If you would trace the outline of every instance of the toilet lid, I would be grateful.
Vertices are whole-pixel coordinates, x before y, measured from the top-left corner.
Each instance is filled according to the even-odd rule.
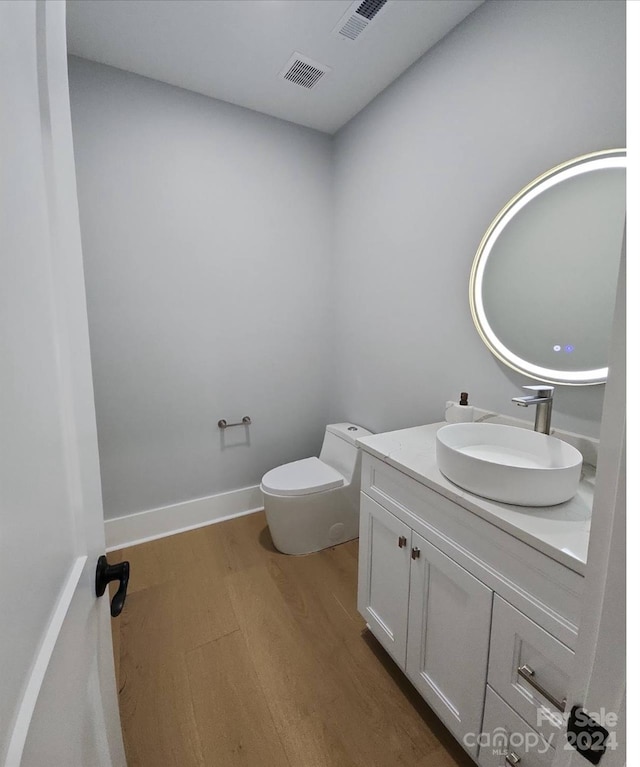
[[[316,456],[282,465],[266,473],[261,481],[263,490],[274,495],[287,496],[298,496],[311,494],[344,486],[344,478],[337,470],[320,461]]]

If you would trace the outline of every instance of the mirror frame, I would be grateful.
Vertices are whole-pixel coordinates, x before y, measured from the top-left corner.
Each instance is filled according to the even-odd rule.
[[[513,197],[501,210],[491,223],[481,241],[473,261],[469,285],[469,299],[472,317],[477,331],[485,344],[496,358],[512,369],[530,378],[548,383],[581,386],[601,384],[606,382],[609,367],[578,371],[564,371],[540,366],[528,361],[506,347],[495,334],[487,318],[482,301],[482,281],[491,249],[510,220],[531,200],[551,187],[573,176],[601,168],[627,167],[625,148],[598,151],[579,156],[554,167],[536,178]]]

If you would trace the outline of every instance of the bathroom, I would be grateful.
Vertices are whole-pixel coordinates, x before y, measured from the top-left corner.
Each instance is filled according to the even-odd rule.
[[[122,614],[112,620],[121,715],[129,764],[472,764],[473,760],[369,633],[356,609],[357,540],[297,558],[276,552],[263,512],[262,477],[278,466],[320,455],[327,424],[352,423],[377,434],[444,421],[445,404],[467,391],[472,407],[532,422],[535,413],[512,402],[533,379],[496,360],[477,333],[469,307],[469,280],[474,256],[490,222],[509,200],[541,174],[581,154],[626,147],[626,4],[620,0],[388,1],[357,40],[337,40],[334,31],[353,4],[345,0],[292,2],[92,2],[66,2],[69,92],[106,548],[109,563],[131,562],[129,590]],[[608,387],[558,385],[553,396],[552,427],[598,440]],[[330,68],[309,92],[277,77],[294,51]],[[193,635],[182,669],[152,679],[158,635],[178,644]],[[326,679],[268,619],[264,604],[311,652],[344,672],[344,690],[336,673]],[[205,735],[195,722],[202,710],[222,722],[226,705],[235,715]],[[245,668],[246,656],[260,669],[234,684],[220,667]],[[312,645],[324,619],[331,624],[328,647]],[[282,59],[266,82],[264,56]],[[239,631],[245,636],[244,656],[231,639]],[[210,562],[201,577],[193,564]],[[224,705],[209,695],[223,689]],[[341,732],[352,713],[349,738]]]

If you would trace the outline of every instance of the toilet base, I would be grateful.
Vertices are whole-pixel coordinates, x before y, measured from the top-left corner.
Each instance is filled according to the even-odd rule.
[[[359,513],[356,494],[351,486],[303,496],[277,496],[263,491],[265,512],[273,543],[278,550],[285,554],[298,555],[316,552],[357,538],[359,533]]]

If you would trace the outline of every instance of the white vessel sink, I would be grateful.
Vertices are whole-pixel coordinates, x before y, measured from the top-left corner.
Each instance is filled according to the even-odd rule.
[[[565,502],[575,495],[581,475],[582,455],[576,448],[556,438],[519,427],[481,423],[461,423],[443,426],[436,434],[436,456],[439,469],[450,481],[474,494],[493,500],[524,506],[549,506]]]

